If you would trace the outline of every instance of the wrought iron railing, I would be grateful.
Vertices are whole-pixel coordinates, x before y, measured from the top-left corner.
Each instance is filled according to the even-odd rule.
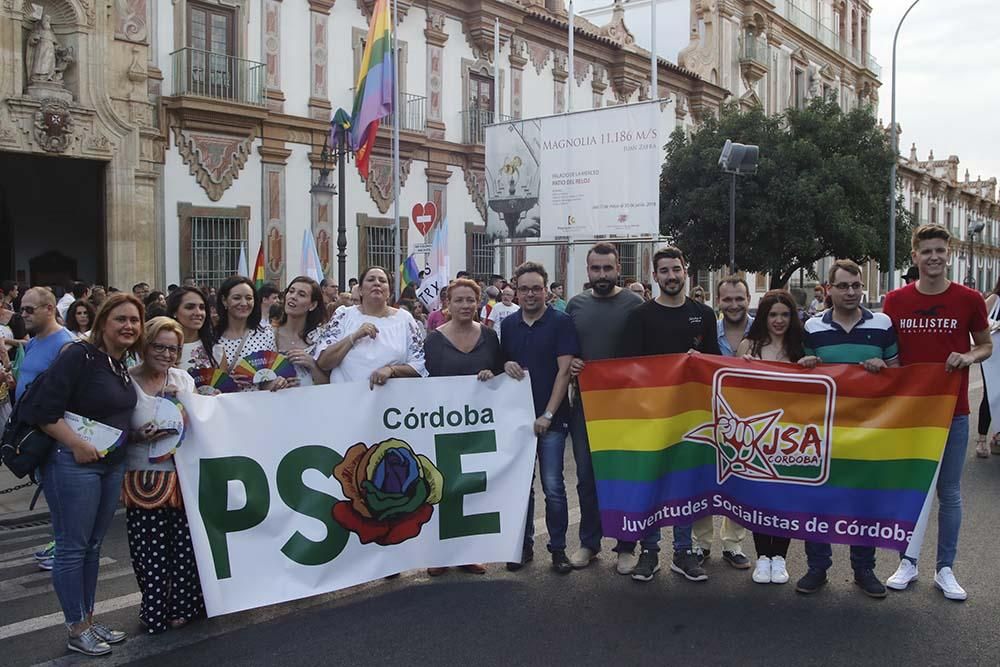
[[[841,53],[858,65],[864,67],[873,73],[878,79],[881,75],[881,68],[873,56],[866,53],[857,45],[852,45],[842,36],[796,5],[793,0],[774,0],[777,13],[804,32],[828,47]]]
[[[401,112],[399,118],[400,130],[421,133],[426,130],[426,97],[407,93],[399,93]],[[379,124],[383,127],[392,128],[394,120],[392,113]]]
[[[462,118],[463,138],[463,144],[485,144],[485,127],[495,122],[500,122],[511,120],[511,116],[501,114],[495,117],[494,111],[490,110],[472,108],[459,112]]]
[[[768,59],[768,48],[766,39],[762,37],[755,38],[746,33],[741,40],[739,57],[741,62],[753,62],[765,68],[769,66]]]
[[[265,67],[263,63],[188,47],[172,52],[172,95],[192,95],[224,100],[248,105],[265,106]]]

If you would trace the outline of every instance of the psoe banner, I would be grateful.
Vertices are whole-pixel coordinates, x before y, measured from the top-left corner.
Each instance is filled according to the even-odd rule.
[[[670,355],[588,363],[580,379],[604,535],[635,542],[657,527],[688,523],[707,514],[727,515],[746,528],[763,533],[812,541],[882,547],[905,552],[924,505],[931,503],[931,490],[948,435],[960,382],[960,373],[946,373],[943,364],[920,364],[871,374],[854,364],[821,364],[812,372],[791,364],[760,362],[706,355]]]
[[[518,382],[504,376],[484,383],[473,377],[398,379],[370,391],[367,384],[322,385],[282,391],[183,397],[190,421],[184,444],[175,455],[208,614],[213,616],[329,592],[415,568],[520,560],[528,498],[535,458],[534,415],[529,380]]]
[[[486,163],[487,234],[494,238],[590,239],[600,236],[629,236],[656,237],[659,227],[659,178],[666,140],[660,102],[653,101],[530,119],[509,121],[485,127]]]

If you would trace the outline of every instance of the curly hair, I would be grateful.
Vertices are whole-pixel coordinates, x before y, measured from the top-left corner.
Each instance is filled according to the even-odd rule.
[[[795,362],[804,356],[804,332],[802,324],[798,316],[798,307],[790,293],[782,288],[766,292],[760,299],[757,314],[745,338],[751,342],[751,356],[758,357],[763,347],[771,342],[770,333],[768,327],[768,315],[773,306],[780,303],[788,307],[790,312],[789,324],[783,340],[784,352],[790,361]]]

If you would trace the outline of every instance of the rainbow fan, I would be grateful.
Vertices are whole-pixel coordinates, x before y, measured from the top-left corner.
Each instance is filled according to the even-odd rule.
[[[234,379],[257,384],[273,381],[279,377],[290,379],[297,377],[297,373],[293,364],[286,356],[276,352],[267,350],[260,350],[242,358],[231,370]]]
[[[153,422],[157,430],[150,436],[148,456],[150,463],[157,463],[165,461],[172,457],[183,441],[185,433],[189,424],[189,418],[186,410],[182,404],[175,396],[158,397]]]
[[[194,379],[197,393],[204,395],[214,395],[220,393],[234,393],[239,392],[239,388],[233,377],[217,368],[206,368],[204,369],[193,369],[189,371]]]

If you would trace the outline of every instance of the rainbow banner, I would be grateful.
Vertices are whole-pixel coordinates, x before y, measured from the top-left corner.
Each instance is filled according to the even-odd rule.
[[[391,37],[392,24],[387,0],[377,0],[374,7],[355,87],[355,95],[350,128],[352,146],[355,151],[357,168],[362,178],[367,178],[371,150],[375,142],[380,120],[394,112],[394,82]]]
[[[635,542],[657,527],[689,523],[704,515],[725,515],[754,531],[804,540],[905,549],[931,491],[950,427],[960,383],[960,373],[946,373],[943,364],[920,364],[871,374],[855,364],[822,364],[811,372],[794,365],[703,355],[669,355],[588,363],[580,379],[604,535]]]

